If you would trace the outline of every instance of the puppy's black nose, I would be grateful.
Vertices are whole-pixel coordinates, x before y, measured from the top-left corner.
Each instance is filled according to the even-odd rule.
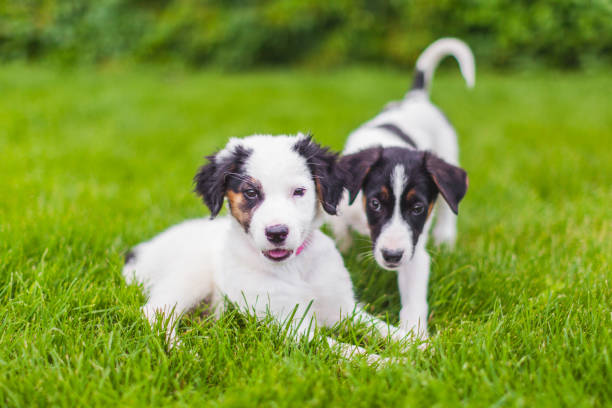
[[[281,224],[276,224],[278,225],[273,225],[265,228],[265,234],[267,238],[271,243],[278,244],[282,244],[285,240],[289,232],[289,228],[285,225]]]
[[[392,250],[382,249],[381,252],[384,260],[388,263],[392,264],[396,264],[400,262],[402,258],[404,251],[400,249],[401,250]]]

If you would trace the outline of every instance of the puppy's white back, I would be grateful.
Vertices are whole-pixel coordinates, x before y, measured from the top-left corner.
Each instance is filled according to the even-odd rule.
[[[350,154],[369,147],[379,145],[385,147],[409,147],[402,139],[386,130],[375,126],[390,123],[396,125],[414,141],[420,150],[430,150],[443,152],[440,146],[448,142],[449,133],[454,136],[454,130],[442,112],[433,104],[429,100],[427,94],[423,91],[414,91],[409,93],[405,99],[399,102],[395,103],[393,107],[383,111],[350,134],[347,140],[343,154]]]

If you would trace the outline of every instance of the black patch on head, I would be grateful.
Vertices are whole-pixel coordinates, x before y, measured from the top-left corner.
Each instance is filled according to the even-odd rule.
[[[468,182],[467,173],[462,169],[456,166],[450,164],[439,158],[433,154],[428,152],[425,156],[425,163],[426,168],[443,197],[448,204],[452,211],[456,214],[458,213],[458,204],[465,195],[468,187]]]
[[[331,215],[336,215],[336,208],[342,196],[346,175],[341,167],[337,166],[337,153],[332,152],[313,141],[310,134],[300,140],[294,145],[293,150],[299,154],[305,159],[310,171],[317,190],[317,194],[320,202],[324,210]]]
[[[341,157],[339,161],[339,165],[347,176],[345,183],[346,188],[349,192],[349,204],[353,203],[357,195],[362,188],[364,181],[370,170],[378,161],[382,157],[383,148],[379,146],[377,147],[365,149],[358,152]]]
[[[233,174],[228,177],[226,194],[227,196],[231,214],[242,226],[245,232],[248,233],[254,210],[264,201],[265,197],[262,186],[257,180],[242,174],[239,175]]]
[[[362,191],[364,198],[364,206],[369,226],[373,247],[384,226],[391,220],[394,210],[397,192],[393,191],[392,174],[398,165],[403,167],[406,181],[400,200],[400,213],[404,221],[409,224],[413,233],[413,244],[416,245],[439,190],[455,212],[458,201],[464,196],[467,187],[465,173],[462,169],[447,163],[431,153],[397,147],[369,149],[344,157],[340,160],[353,177],[349,190],[353,201],[358,192]],[[416,211],[420,207],[422,212]]]
[[[403,167],[406,179],[406,183],[400,194],[400,214],[405,222],[409,224],[413,234],[413,242],[415,246],[422,231],[428,216],[427,208],[434,202],[437,196],[437,189],[431,178],[424,167],[424,152],[404,148],[395,147],[383,149],[380,159],[370,170],[362,185],[362,190],[364,195],[365,209],[373,245],[375,244],[383,228],[392,218],[397,199],[397,192],[393,190],[392,174],[398,165]],[[371,204],[374,198],[381,203],[380,210],[376,211]],[[413,209],[417,206],[422,206],[425,210],[420,214],[414,214]],[[389,192],[385,197],[383,191]]]
[[[415,72],[412,85],[412,90],[424,90],[425,88],[425,73],[422,71],[417,69]]]
[[[209,163],[201,167],[194,178],[195,187],[194,191],[202,197],[203,201],[211,211],[211,218],[214,218],[221,210],[228,182],[231,176],[239,176],[245,163],[251,152],[251,150],[246,149],[238,144],[230,154],[222,159],[217,159],[217,153],[207,157]]]

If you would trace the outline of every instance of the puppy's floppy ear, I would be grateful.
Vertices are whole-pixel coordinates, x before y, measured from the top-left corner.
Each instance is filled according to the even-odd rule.
[[[238,172],[251,152],[240,146],[236,146],[231,154],[219,159],[219,153],[207,157],[209,163],[201,167],[194,178],[195,187],[194,191],[201,196],[204,202],[211,212],[211,218],[214,218],[221,210],[227,186],[227,179],[230,174]]]
[[[211,212],[211,218],[214,218],[218,214],[221,209],[223,202],[225,190],[225,183],[224,178],[219,170],[220,166],[215,163],[215,155],[205,157],[209,160],[209,163],[201,167],[194,178],[195,187],[194,190],[197,194],[201,196],[204,202]]]
[[[312,136],[309,134],[302,138],[294,145],[293,150],[304,157],[314,180],[318,197],[323,209],[328,213],[332,215],[336,215],[336,208],[342,196],[344,185],[345,176],[342,170],[337,164],[337,153],[332,152],[327,148],[323,147],[312,140]]]
[[[441,194],[453,212],[456,214],[458,213],[458,204],[466,193],[468,185],[468,180],[467,173],[461,168],[450,164],[431,153],[427,152],[424,157],[424,161],[426,169],[431,176]]]
[[[365,149],[355,153],[343,156],[339,161],[339,165],[347,174],[345,185],[349,192],[349,204],[353,203],[362,187],[365,179],[371,168],[382,156],[383,147],[376,147]]]

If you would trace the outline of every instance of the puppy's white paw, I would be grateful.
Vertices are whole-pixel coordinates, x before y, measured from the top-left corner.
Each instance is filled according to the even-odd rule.
[[[168,311],[168,308],[158,307],[148,304],[141,307],[141,311],[149,322],[153,329],[159,321],[163,330],[165,330],[165,338],[169,350],[181,346],[181,341],[178,337],[174,326],[175,326],[177,319],[172,313],[172,310]]]
[[[409,361],[406,357],[383,357],[377,354],[370,354],[368,357],[368,365],[374,366],[378,369],[400,364],[405,366]]]
[[[402,319],[401,326],[402,330],[407,333],[406,338],[413,341],[426,342],[429,337],[427,329],[427,324],[422,321],[425,320],[418,317],[407,319]],[[421,346],[418,347],[421,348]]]
[[[402,343],[407,343],[411,342],[412,338],[414,337],[411,331],[405,329],[401,327],[398,327],[398,328],[390,333],[390,335],[391,339],[395,342]]]
[[[423,351],[429,349],[430,346],[429,339],[427,336],[424,340],[423,338],[422,341],[417,347],[419,350]]]

